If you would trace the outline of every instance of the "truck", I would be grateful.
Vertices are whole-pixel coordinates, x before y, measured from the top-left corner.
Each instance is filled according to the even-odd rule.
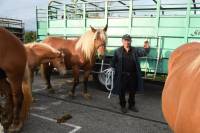
[[[126,34],[130,34],[132,38],[132,44],[136,47],[143,47],[143,43],[146,39],[150,43],[151,49],[149,54],[145,57],[140,57],[140,64],[144,79],[159,80],[157,79],[164,80],[168,72],[168,61],[171,53],[178,47],[186,43],[194,41],[200,41],[200,1],[190,0],[175,1],[147,0],[104,0],[98,1],[80,0],[69,3],[63,3],[57,0],[52,0],[48,2],[48,9],[36,8],[37,38],[38,40],[42,40],[47,36],[61,36],[67,38],[75,38],[82,35],[91,25],[95,27],[103,27],[108,23],[108,28],[107,32],[108,38],[106,49],[106,56],[104,64],[105,69],[109,66],[110,59],[112,58],[114,50],[122,45],[121,40],[122,35]],[[105,75],[98,73],[99,80],[105,80]],[[99,69],[100,62],[97,60],[95,70]]]

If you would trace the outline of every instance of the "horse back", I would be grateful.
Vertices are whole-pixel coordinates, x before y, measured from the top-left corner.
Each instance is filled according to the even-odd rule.
[[[162,108],[164,116],[169,125],[175,133],[186,133],[190,132],[195,133],[199,133],[200,131],[199,125],[200,113],[200,88],[199,84],[200,80],[200,43],[194,42],[192,43],[186,44],[178,48],[172,53],[170,58],[169,61],[168,72],[168,76],[165,83],[164,89],[162,95]]]
[[[16,72],[17,69],[20,73],[20,70],[23,71],[24,71],[26,63],[26,52],[22,42],[14,35],[10,32],[7,30],[3,28],[0,28],[0,60],[1,60],[0,64],[0,68],[4,70],[12,72]],[[14,66],[16,67],[13,67]]]
[[[43,39],[43,43],[45,43],[53,47],[53,48],[60,49],[58,50],[62,49],[65,50],[69,49],[70,50],[74,50],[75,49],[75,45],[77,41],[77,39],[72,40],[74,39],[65,39],[57,37],[50,37],[46,38],[44,41]]]
[[[75,48],[77,41],[78,43],[78,38],[76,39],[65,39],[57,37],[49,37],[47,38],[42,42],[45,43],[51,46],[56,49],[61,50],[65,53],[65,61],[66,67],[70,69],[74,64],[81,64],[80,59],[82,55],[81,56],[81,52],[76,50]]]

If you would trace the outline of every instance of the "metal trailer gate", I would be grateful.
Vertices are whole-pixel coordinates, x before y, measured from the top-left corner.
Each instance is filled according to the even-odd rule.
[[[36,8],[37,28],[37,40],[43,40],[47,36],[61,36],[69,38],[73,38],[82,35],[89,27],[91,25],[95,27],[103,27],[108,23],[108,29],[107,33],[108,37],[107,52],[107,56],[112,56],[113,50],[120,46],[121,46],[121,36],[127,33],[132,36],[133,45],[137,47],[142,47],[144,40],[149,40],[151,48],[150,54],[146,57],[141,58],[141,67],[145,77],[155,79],[157,74],[167,74],[167,65],[169,57],[172,51],[181,45],[187,42],[196,41],[200,41],[200,1],[195,3],[195,0],[185,0],[185,2],[173,3],[166,3],[165,0],[159,0],[147,1],[151,4],[144,4],[141,0],[126,0],[120,1],[116,0],[108,1],[109,0],[92,2],[84,0],[81,0],[75,3],[66,4],[53,0],[48,3],[48,10]]]
[[[13,19],[9,18],[0,18],[0,27],[3,27],[7,29],[14,34],[23,42],[24,40],[24,22],[23,24],[22,20]]]

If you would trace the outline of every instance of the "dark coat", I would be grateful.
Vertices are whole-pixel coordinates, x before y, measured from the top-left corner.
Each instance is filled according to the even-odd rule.
[[[121,92],[119,91],[122,87],[121,80],[122,74],[123,52],[123,46],[119,48],[114,52],[114,55],[112,59],[111,66],[112,67],[115,69],[114,84],[114,88],[113,93],[117,93]],[[136,74],[137,80],[136,78],[137,82],[136,81],[137,85],[137,86],[136,90],[139,91],[143,91],[143,81],[141,75],[141,70],[139,62],[138,57],[146,56],[148,54],[150,49],[149,48],[143,49],[145,48],[139,48],[131,47],[132,54],[133,60],[136,64]]]

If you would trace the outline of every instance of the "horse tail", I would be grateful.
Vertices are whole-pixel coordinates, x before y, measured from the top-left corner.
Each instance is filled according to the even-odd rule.
[[[24,77],[22,85],[23,97],[24,97],[22,105],[21,113],[20,114],[20,118],[24,121],[27,119],[29,112],[32,101],[32,94],[31,85],[30,76],[30,72],[28,66],[28,62],[26,65]]]

